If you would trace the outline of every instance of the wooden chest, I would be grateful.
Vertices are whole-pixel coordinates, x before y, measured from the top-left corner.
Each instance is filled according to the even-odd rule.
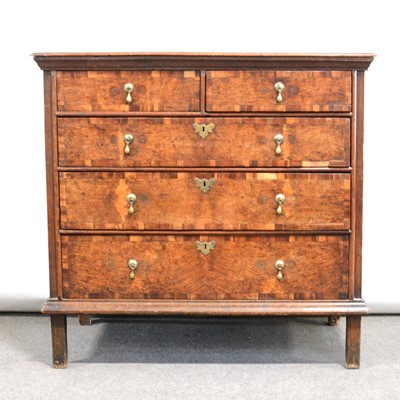
[[[361,315],[368,312],[361,295],[362,170],[364,72],[374,58],[371,54],[330,55],[206,54],[34,54],[35,60],[44,71],[50,271],[50,297],[42,311],[51,315],[54,367],[67,367],[66,315],[123,314],[131,315],[246,316],[284,315],[293,316],[328,316],[332,322],[340,316],[347,316],[346,367],[359,367]]]

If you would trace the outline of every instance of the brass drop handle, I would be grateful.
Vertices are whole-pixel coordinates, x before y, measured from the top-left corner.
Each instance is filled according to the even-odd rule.
[[[134,139],[133,135],[127,133],[127,134],[124,135],[124,141],[125,145],[124,152],[126,155],[129,155],[131,151],[130,146],[134,141]]]
[[[139,264],[137,260],[133,259],[130,259],[128,262],[128,267],[131,271],[129,276],[132,281],[135,277],[135,275],[134,271],[138,268]]]
[[[285,86],[284,87],[284,83],[281,81],[279,81],[274,84],[274,89],[277,94],[276,100],[279,104],[280,103],[283,101],[282,94],[283,91]]]
[[[282,152],[281,145],[283,144],[284,140],[284,138],[282,134],[276,134],[273,139],[275,144],[276,144],[275,154],[279,156]]]
[[[285,262],[282,260],[277,260],[275,263],[275,267],[278,272],[277,277],[277,278],[280,282],[283,278],[282,271],[285,267]]]
[[[281,215],[283,212],[282,206],[284,203],[286,199],[284,194],[283,194],[280,193],[275,196],[275,201],[278,205],[277,209],[276,211],[277,215]]]
[[[124,90],[127,95],[126,100],[126,101],[129,105],[132,101],[132,97],[131,94],[134,89],[134,85],[131,83],[125,83],[124,86]]]
[[[128,211],[130,215],[134,214],[134,210],[135,212],[133,205],[136,203],[137,199],[135,194],[131,193],[127,195],[126,200],[129,206],[129,207]]]

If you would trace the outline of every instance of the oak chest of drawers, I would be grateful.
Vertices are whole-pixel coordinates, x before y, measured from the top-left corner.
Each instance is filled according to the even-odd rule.
[[[368,311],[361,294],[363,94],[364,72],[374,58],[369,54],[334,55],[144,54],[35,54],[35,60],[44,71],[50,270],[50,297],[42,311],[51,315],[54,367],[67,366],[66,314],[86,315],[101,314],[214,316],[259,316],[274,315],[346,317],[346,366],[355,369],[359,364],[361,316]]]

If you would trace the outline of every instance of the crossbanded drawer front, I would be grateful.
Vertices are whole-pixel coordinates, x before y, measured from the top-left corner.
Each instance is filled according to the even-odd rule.
[[[60,172],[59,177],[60,191],[61,229],[99,229],[198,230],[341,230],[350,228],[350,173],[248,173],[172,172]]]
[[[351,112],[351,71],[281,71],[265,70],[263,71],[207,71],[206,100],[206,109],[210,112]]]
[[[57,102],[59,111],[73,111],[88,112],[111,111],[123,112],[128,111],[151,112],[183,112],[200,110],[200,80],[199,71],[72,71],[57,71]]]
[[[210,167],[344,167],[350,166],[350,118],[345,118],[143,118],[58,118],[58,132],[59,166],[107,167],[165,167],[199,166]]]
[[[282,236],[268,235],[206,235],[130,236],[124,235],[106,236],[66,235],[62,237],[62,262],[63,296],[67,299],[190,299],[194,300],[237,299],[267,300],[280,299],[300,300],[307,299],[348,299],[348,264],[349,244],[348,235],[286,235]],[[213,248],[205,255],[199,249],[205,243],[213,243]]]

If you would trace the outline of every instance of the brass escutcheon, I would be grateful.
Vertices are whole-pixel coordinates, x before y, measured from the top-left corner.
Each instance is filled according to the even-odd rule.
[[[284,203],[286,199],[284,195],[280,193],[275,196],[275,201],[278,205],[276,212],[279,215],[281,215],[283,212],[282,206]]]
[[[204,124],[200,124],[194,123],[193,126],[194,129],[197,134],[199,135],[201,139],[205,139],[208,135],[210,133],[212,133],[212,131],[215,126],[213,123],[207,124],[209,125]]]
[[[132,97],[131,94],[134,89],[134,85],[131,83],[125,83],[124,86],[124,90],[127,95],[126,97],[126,101],[129,105],[132,101]]]
[[[276,134],[273,140],[276,145],[275,154],[279,156],[282,152],[281,146],[284,141],[284,138],[282,134]]]
[[[128,134],[128,133],[124,135],[124,141],[125,145],[124,152],[126,155],[129,155],[131,151],[130,146],[134,141],[134,138],[132,134]]]
[[[277,278],[280,282],[283,278],[282,271],[285,267],[285,262],[282,260],[277,260],[275,263],[275,267],[278,272],[277,277]]]
[[[131,193],[127,195],[126,200],[129,206],[128,212],[130,213],[128,214],[134,214],[134,210],[135,212],[133,205],[136,203],[137,199],[135,194],[133,193]]]
[[[198,187],[203,193],[208,192],[215,182],[215,180],[214,178],[208,179],[201,179],[196,177],[194,180],[195,182],[196,187]]]
[[[129,276],[132,281],[135,277],[135,275],[134,271],[138,268],[139,264],[137,260],[133,259],[130,259],[128,262],[128,267],[131,271]]]
[[[203,241],[205,242],[197,241],[196,242],[196,246],[198,251],[199,251],[205,256],[209,254],[212,249],[213,251],[216,245],[216,241],[212,240],[214,241],[209,242]]]
[[[281,81],[279,81],[274,84],[274,89],[277,94],[276,100],[279,104],[280,103],[283,101],[282,94],[283,91],[285,86],[284,87],[284,83]]]

